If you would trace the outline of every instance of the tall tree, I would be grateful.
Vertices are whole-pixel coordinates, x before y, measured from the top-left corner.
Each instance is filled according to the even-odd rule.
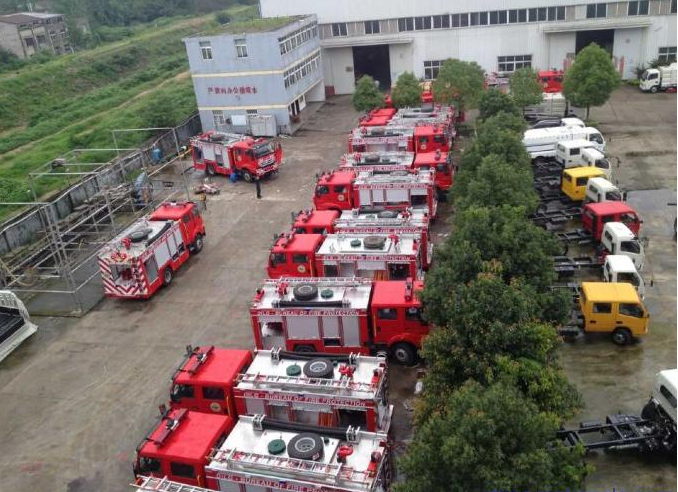
[[[538,79],[536,71],[531,68],[521,68],[512,73],[510,77],[510,84],[511,96],[519,108],[524,111],[525,107],[540,103],[543,97],[543,89]]]
[[[397,108],[417,106],[421,103],[421,94],[422,90],[418,80],[412,72],[403,72],[398,78],[395,86],[392,92],[392,97],[393,103]]]
[[[609,53],[595,43],[592,43],[577,54],[574,62],[570,69],[565,72],[563,87],[563,94],[574,106],[586,107],[586,118],[589,118],[590,106],[601,106],[608,100],[612,93],[621,83],[621,76],[616,69]]]
[[[433,415],[419,426],[412,443],[399,465],[407,478],[395,487],[397,492],[487,492],[495,490],[580,490],[584,478],[592,469],[583,462],[583,448],[570,449],[552,443],[559,424],[553,416],[540,412],[534,403],[525,400],[517,389],[508,382],[501,381],[486,387],[471,381],[454,393],[440,395],[445,411]]]
[[[358,111],[368,111],[376,108],[380,108],[384,106],[384,97],[376,86],[373,78],[367,75],[364,75],[358,80],[352,98],[353,107]]]
[[[518,116],[520,116],[520,112],[513,99],[508,95],[497,89],[490,89],[482,93],[478,103],[479,115],[479,120],[484,120],[501,112]]]
[[[437,77],[433,84],[432,89],[435,101],[449,104],[453,104],[458,111],[464,111],[475,107],[484,89],[484,71],[476,62],[467,62],[456,59],[448,59],[441,66]]]

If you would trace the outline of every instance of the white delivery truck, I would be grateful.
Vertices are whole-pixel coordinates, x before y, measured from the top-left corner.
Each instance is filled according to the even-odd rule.
[[[585,192],[584,203],[597,203],[613,201],[625,201],[626,197],[626,192],[619,189],[616,185],[604,178],[600,177],[593,177],[588,179]]]
[[[557,144],[564,141],[583,140],[589,141],[593,147],[602,152],[605,150],[605,141],[602,135],[596,128],[590,127],[581,128],[579,127],[556,127],[551,128],[527,130],[524,134],[523,142],[530,157],[534,160],[543,161],[555,158]]]
[[[594,147],[594,143],[588,140],[582,139],[568,140],[556,143],[556,150],[554,158],[556,162],[565,168],[580,167],[596,167],[605,172],[606,178],[611,181],[612,179],[612,165],[602,152]]]
[[[645,281],[638,271],[632,259],[625,255],[607,255],[603,267],[603,279],[607,282],[611,282],[615,283],[622,282],[629,283],[633,285],[641,299],[645,299],[646,290]]]
[[[659,91],[665,91],[671,89],[675,90],[677,86],[678,64],[674,62],[668,66],[654,68],[650,68],[644,71],[641,77],[639,86],[642,91],[655,93]]]

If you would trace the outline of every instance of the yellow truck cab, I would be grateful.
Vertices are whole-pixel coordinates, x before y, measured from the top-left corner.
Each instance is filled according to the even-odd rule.
[[[625,345],[631,342],[634,338],[645,335],[648,331],[650,315],[633,286],[629,283],[591,282],[582,282],[579,300],[579,308],[583,317],[583,330],[587,333],[611,333],[613,342],[619,345]]]
[[[561,186],[561,192],[573,201],[583,201],[586,195],[587,184],[589,179],[597,177],[601,177],[605,178],[605,172],[601,168],[587,166],[583,167],[576,167],[563,170]]]

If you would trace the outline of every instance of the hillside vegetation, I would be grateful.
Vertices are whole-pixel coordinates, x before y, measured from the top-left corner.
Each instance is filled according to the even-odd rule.
[[[26,173],[75,148],[112,147],[111,129],[155,126],[172,126],[179,123],[196,111],[196,104],[188,69],[188,63],[182,38],[194,33],[216,28],[218,24],[213,14],[199,17],[164,19],[142,29],[128,39],[52,60],[44,64],[27,66],[17,71],[0,75],[0,201],[24,201],[29,199]],[[248,19],[257,14],[253,7],[235,6],[227,12],[234,19]],[[56,178],[40,180],[37,192],[44,193],[64,184]],[[134,147],[150,135],[127,134],[119,146]]]

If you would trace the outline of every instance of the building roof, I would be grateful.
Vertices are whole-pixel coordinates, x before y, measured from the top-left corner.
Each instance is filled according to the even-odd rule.
[[[220,385],[226,383],[231,383],[235,381],[239,373],[244,370],[252,358],[251,353],[247,350],[238,349],[204,348],[196,348],[197,350],[188,357],[180,367],[174,379],[174,384],[193,384],[198,383],[210,385]],[[206,353],[203,363],[199,362],[198,357]]]
[[[584,206],[584,208],[589,210],[595,214],[600,216],[603,215],[622,214],[627,213],[635,213],[635,210],[626,203],[627,202],[616,201],[608,201],[610,202],[593,203],[589,203]]]
[[[4,15],[0,15],[0,22],[11,24],[22,24],[31,23],[42,20],[50,18],[59,17],[63,14],[39,13],[21,13],[17,13]]]
[[[594,302],[610,302],[633,303],[640,303],[640,299],[638,294],[634,287],[629,283],[591,282],[583,282],[581,285],[585,298],[589,301]]]
[[[417,295],[423,288],[423,281],[414,281],[412,285],[412,290],[408,293],[408,286],[406,281],[375,281],[372,298],[372,305],[376,308],[381,306],[400,307],[405,307],[414,305],[420,305]],[[408,301],[406,293],[412,296]]]
[[[298,15],[299,16],[272,17],[251,19],[252,20],[239,20],[227,23],[206,31],[196,34],[190,37],[203,37],[225,35],[262,33],[275,31],[296,22],[311,16]]]

